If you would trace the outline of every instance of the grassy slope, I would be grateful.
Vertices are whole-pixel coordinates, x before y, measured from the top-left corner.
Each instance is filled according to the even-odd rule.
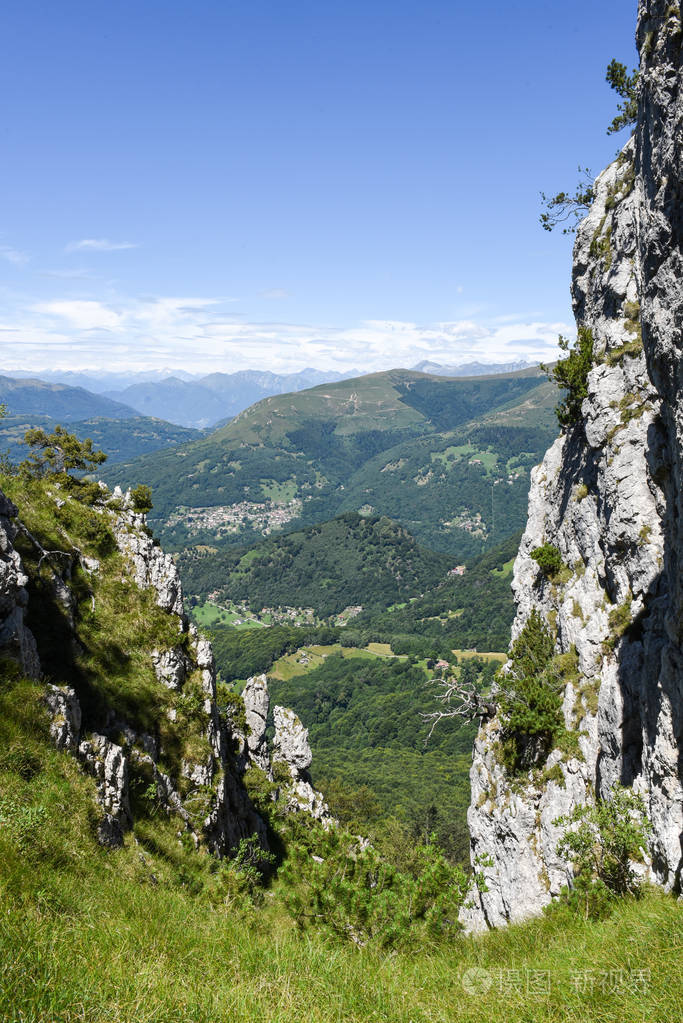
[[[454,935],[388,955],[339,943],[315,928],[299,934],[284,909],[282,882],[276,879],[261,906],[255,906],[233,886],[229,869],[178,841],[177,826],[145,800],[133,778],[136,824],[123,849],[107,853],[95,844],[94,783],[81,773],[75,760],[50,746],[40,684],[21,681],[5,663],[0,682],[0,1019],[36,1023],[104,1022],[179,1023],[327,1021],[462,1021],[533,1020],[670,1021],[683,1016],[683,985],[680,968],[683,933],[683,908],[657,893],[636,904],[623,904],[607,922],[589,925],[575,918],[553,917],[474,941]],[[58,511],[41,490],[5,480],[32,531],[55,547],[70,539],[101,560],[100,578],[74,578],[82,600],[77,632],[82,647],[65,666],[59,623],[46,617],[48,601],[30,564],[34,625],[52,628],[41,636],[45,668],[57,678],[73,677],[86,703],[86,720],[96,723],[102,698],[142,725],[165,718],[162,705],[148,699],[154,685],[146,650],[166,640],[166,625],[143,595],[121,590],[121,567],[97,513],[68,501]],[[614,992],[597,984],[576,991],[571,974],[610,969],[622,988]],[[468,995],[462,985],[462,971],[475,966],[491,971],[492,987],[484,994]],[[549,994],[526,992],[528,970],[549,971]],[[631,993],[627,982],[636,968],[652,971],[647,991]],[[521,992],[501,992],[500,985],[521,976]],[[89,610],[88,589],[94,590],[95,610]]]
[[[388,955],[335,942],[314,929],[300,934],[283,911],[277,881],[260,908],[228,894],[208,857],[181,849],[163,820],[152,821],[138,846],[129,838],[124,849],[105,853],[92,839],[92,783],[80,775],[75,761],[47,745],[36,685],[7,682],[0,685],[0,898],[0,1019],[60,1023],[116,1021],[120,1023],[297,1023],[304,1019],[315,1023],[384,1021],[391,1023],[534,1021],[552,1023],[561,1020],[666,1023],[683,1017],[683,982],[680,966],[683,943],[683,909],[671,898],[654,893],[638,903],[625,903],[604,923],[586,923],[576,918],[551,917],[474,940],[455,936],[440,944]],[[463,974],[472,967],[488,971],[489,991],[471,995],[463,987]],[[651,971],[645,991],[631,991],[636,969]],[[600,971],[608,971],[604,991]]]
[[[193,716],[190,697],[199,697],[199,679],[192,675],[181,693],[174,693],[158,683],[150,654],[153,649],[164,650],[188,641],[178,630],[178,619],[158,608],[152,588],[141,591],[132,580],[129,568],[116,547],[106,513],[78,501],[53,481],[26,481],[19,477],[0,478],[0,489],[17,504],[23,523],[46,550],[67,552],[76,547],[84,554],[99,561],[99,569],[89,574],[75,564],[68,584],[76,609],[73,631],[59,602],[55,598],[51,573],[40,567],[36,549],[21,533],[16,540],[28,578],[29,603],[27,621],[37,640],[42,669],[46,678],[57,684],[69,683],[76,689],[83,712],[83,732],[100,731],[105,727],[109,709],[114,708],[135,730],[155,735],[164,747],[160,763],[183,795],[190,787],[181,774],[181,761],[202,753],[206,747],[201,721]],[[171,723],[166,711],[174,707],[178,719]]]

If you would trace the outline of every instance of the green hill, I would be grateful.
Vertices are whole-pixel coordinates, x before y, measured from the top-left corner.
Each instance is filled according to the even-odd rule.
[[[558,429],[553,412],[556,390],[537,369],[496,376],[453,380],[400,370],[315,387],[306,391],[268,398],[242,413],[223,428],[191,444],[105,469],[107,482],[128,485],[144,480],[153,487],[155,508],[152,520],[166,544],[178,550],[193,544],[245,544],[269,532],[326,521],[347,510],[397,518],[422,543],[459,558],[471,556],[522,528],[525,515],[529,468],[538,461]]]
[[[418,595],[444,576],[452,564],[447,559],[419,546],[405,529],[386,517],[366,517],[350,512],[331,521],[263,541],[247,550],[230,548],[219,551],[199,547],[185,551],[178,559],[188,593],[205,599],[212,592],[217,600],[248,604],[252,611],[283,606],[313,608],[319,618],[338,614],[350,605],[381,609]]]
[[[515,610],[511,589],[512,567],[519,543],[519,533],[500,545],[468,563],[464,575],[448,575],[429,588],[421,597],[397,605],[379,613],[369,609],[355,619],[351,627],[354,632],[377,632],[388,638],[395,636],[418,636],[423,641],[432,640],[436,649],[473,649],[483,651],[503,651],[507,649]]]

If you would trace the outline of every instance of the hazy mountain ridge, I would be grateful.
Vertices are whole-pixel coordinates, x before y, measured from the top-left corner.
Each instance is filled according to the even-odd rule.
[[[266,397],[292,391],[298,391],[323,383],[343,379],[345,374],[307,369],[297,373],[280,375],[267,371],[252,370],[229,373],[217,372],[189,380],[173,376],[165,379],[132,384],[120,391],[107,392],[111,398],[127,402],[146,415],[172,415],[172,421],[181,425],[202,428],[210,427],[234,416]]]
[[[137,416],[136,410],[129,405],[102,395],[97,395],[79,386],[74,387],[56,382],[48,382],[35,378],[14,378],[0,375],[0,403],[5,405],[9,414],[25,415],[29,414],[46,415],[63,422],[72,422],[98,416],[113,419],[125,419]]]

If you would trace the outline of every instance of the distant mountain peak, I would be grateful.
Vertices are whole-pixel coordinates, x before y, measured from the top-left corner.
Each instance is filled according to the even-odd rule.
[[[516,372],[535,367],[539,363],[522,360],[518,360],[506,363],[485,363],[477,361],[452,365],[443,365],[427,360],[423,360],[411,368],[415,371],[441,376],[459,377],[491,375]]]

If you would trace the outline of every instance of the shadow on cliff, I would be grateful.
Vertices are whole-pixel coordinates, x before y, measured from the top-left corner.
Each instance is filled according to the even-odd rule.
[[[671,800],[670,781],[678,784],[683,775],[683,656],[677,639],[681,618],[672,602],[677,592],[676,563],[678,520],[675,498],[674,476],[661,422],[656,420],[649,427],[645,454],[653,486],[657,487],[663,501],[664,561],[645,595],[644,608],[630,625],[616,645],[617,677],[622,703],[620,744],[616,752],[620,759],[618,780],[629,787],[644,770],[651,791],[660,790],[664,800]],[[654,871],[676,890],[680,890],[683,859],[683,831],[678,834],[679,857],[677,865],[670,863],[658,834],[653,835],[652,851]],[[610,751],[601,747],[597,767],[596,790],[605,796],[608,778],[613,780],[613,771],[607,769]],[[671,779],[665,768],[673,759],[677,778]],[[669,758],[666,753],[667,742],[671,745]],[[670,735],[666,730],[670,719]]]

